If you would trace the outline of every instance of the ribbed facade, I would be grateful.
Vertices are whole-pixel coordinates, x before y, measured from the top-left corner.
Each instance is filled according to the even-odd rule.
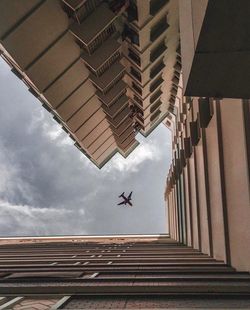
[[[179,305],[192,307],[198,304],[202,307],[224,303],[229,306],[242,304],[250,306],[250,275],[246,272],[236,272],[234,268],[199,251],[175,241],[167,236],[146,236],[122,236],[82,238],[70,239],[45,238],[24,240],[18,244],[11,244],[10,240],[3,240],[7,244],[2,244],[0,248],[0,292],[4,299],[5,304],[12,302],[12,309],[24,309],[26,303],[30,308],[37,306],[39,310],[39,304],[45,304],[44,309],[50,309],[52,303],[54,309],[121,309],[128,308],[133,309],[177,307]],[[48,302],[50,307],[45,307]]]
[[[166,117],[170,88],[162,86],[164,81],[168,84],[174,74],[173,67],[176,61],[179,38],[178,29],[178,7],[176,1],[118,0],[114,1],[94,0],[41,0],[9,1],[3,0],[0,4],[1,17],[0,44],[2,56],[9,64],[13,73],[23,80],[30,90],[41,102],[45,109],[52,113],[54,118],[75,142],[75,146],[100,168],[117,152],[126,158],[139,144],[135,137],[139,131],[146,136]],[[179,76],[179,71],[175,71],[176,80]]]
[[[125,158],[138,144],[135,138],[137,130],[146,136],[163,120],[172,133],[172,162],[167,176],[165,196],[169,225],[169,236],[121,236],[42,238],[7,238],[0,240],[0,309],[115,309],[222,308],[227,309],[250,308],[250,186],[250,130],[249,53],[250,1],[192,0],[86,1],[82,0],[46,1],[31,0],[21,1],[0,1],[0,13],[4,12],[0,29],[2,57],[11,65],[12,71],[26,83],[30,89],[76,142],[76,146],[100,167],[118,150]]]

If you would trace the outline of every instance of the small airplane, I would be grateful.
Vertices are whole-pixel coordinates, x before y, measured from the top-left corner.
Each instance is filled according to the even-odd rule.
[[[127,198],[124,194],[126,193],[124,191],[119,197],[119,198],[123,198],[124,200],[116,205],[120,205],[124,204],[127,205],[128,203],[131,207],[133,206],[131,202],[130,202],[132,198],[131,197],[133,192],[131,191],[129,195],[128,196]]]

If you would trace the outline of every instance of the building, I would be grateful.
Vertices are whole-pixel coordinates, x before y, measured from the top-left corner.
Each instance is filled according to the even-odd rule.
[[[244,38],[250,28],[247,28],[245,12],[249,9],[249,3],[242,0],[241,4],[230,1],[226,4],[222,1],[193,1],[192,6],[190,1],[180,1],[180,29],[182,46],[183,71],[178,88],[174,112],[168,115],[165,124],[172,132],[172,139],[173,161],[169,171],[165,196],[169,209],[170,236],[174,239],[186,244],[228,264],[239,270],[250,271],[250,248],[245,245],[250,244],[250,107],[247,80],[248,70],[242,70],[242,63],[249,54]],[[235,15],[232,22],[231,17],[237,10],[239,21]],[[226,28],[231,35],[221,35]],[[224,10],[223,19],[216,14]],[[187,23],[193,26],[187,28]]]
[[[79,236],[55,238],[39,238],[1,239],[0,254],[0,293],[2,297],[0,309],[94,309],[137,309],[198,308],[223,308],[229,309],[250,308],[250,274],[246,272],[236,272],[234,268],[199,251],[175,241],[166,235],[121,236]]]
[[[155,236],[117,236],[29,238],[1,238],[0,251],[0,308],[27,309],[35,308],[52,309],[100,309],[208,308],[250,308],[250,186],[250,126],[249,61],[250,3],[246,0],[236,1],[232,0],[128,1],[16,1],[12,2],[0,2],[5,8],[1,37],[2,55],[11,65],[13,71],[25,81],[46,107],[51,109],[76,141],[92,160],[100,166],[117,150],[125,156],[136,146],[135,133],[138,129],[146,136],[162,120],[172,132],[172,144],[173,160],[168,174],[165,194],[169,223],[169,235]],[[88,98],[82,107],[76,98]],[[64,119],[62,112],[74,118]],[[86,140],[92,145],[91,151],[87,145]],[[117,103],[109,105],[116,97]],[[68,109],[63,105],[70,101]],[[107,133],[102,126],[107,126]]]
[[[51,112],[54,118],[75,142],[75,146],[100,168],[117,152],[126,157],[139,145],[135,137],[138,130],[146,137],[166,116],[169,107],[168,98],[171,85],[169,83],[175,74],[178,81],[180,66],[177,2],[165,0],[138,1],[130,0],[53,0],[41,1],[37,0],[13,1],[3,0],[0,4],[1,18],[0,45],[1,55],[9,64],[13,73],[23,80],[30,90],[41,102],[44,108]],[[177,71],[173,68],[177,61]]]

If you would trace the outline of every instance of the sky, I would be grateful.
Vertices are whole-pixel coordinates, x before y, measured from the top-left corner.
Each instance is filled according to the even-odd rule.
[[[164,198],[164,194],[166,178],[171,159],[170,134],[169,130],[162,124],[155,129],[149,137],[145,138],[141,135],[136,135],[141,144],[125,159],[118,153],[100,170],[91,162],[74,146],[72,141],[40,103],[28,90],[24,83],[15,76],[5,62],[0,59],[0,236],[26,236],[69,235],[163,233],[167,231],[167,222]],[[126,194],[133,190],[133,207],[129,208],[116,205],[120,201],[118,197],[124,190]]]

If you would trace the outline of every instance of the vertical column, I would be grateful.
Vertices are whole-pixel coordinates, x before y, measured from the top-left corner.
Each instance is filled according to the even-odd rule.
[[[225,184],[225,188],[227,215],[231,260],[231,264],[239,270],[250,270],[250,236],[249,232],[250,222],[250,202],[249,179],[248,172],[249,170],[247,152],[247,143],[245,131],[244,116],[243,101],[239,99],[223,99],[220,103],[221,122],[223,151],[223,157]]]

